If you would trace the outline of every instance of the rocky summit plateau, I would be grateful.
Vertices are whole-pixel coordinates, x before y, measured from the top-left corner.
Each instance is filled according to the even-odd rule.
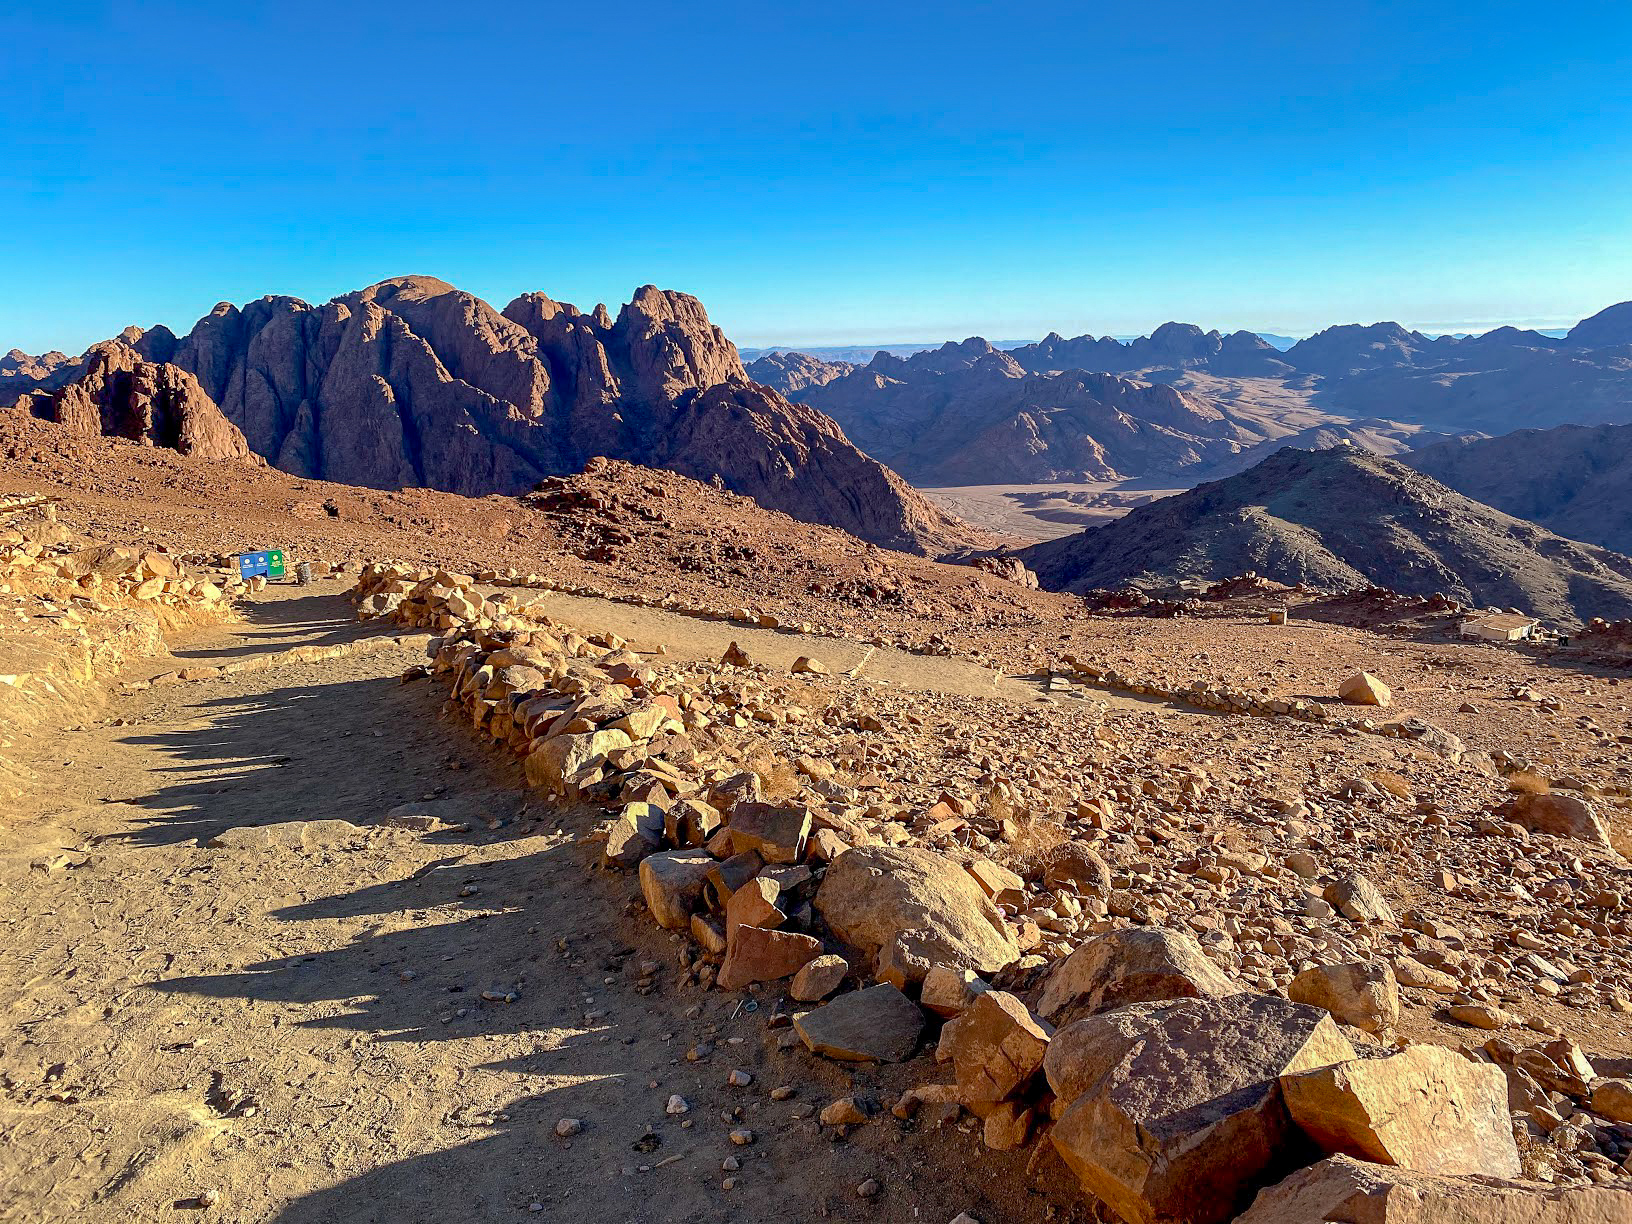
[[[0,902],[8,948],[0,963],[0,1216],[10,1219],[224,1219],[304,1224],[392,1219],[870,1220],[951,1224],[1624,1224],[1632,1211],[1632,560],[1583,538],[1616,538],[1619,425],[1564,427],[1506,439],[1456,438],[1394,459],[1342,442],[1408,439],[1390,425],[1253,415],[1183,379],[1290,379],[1281,367],[1418,362],[1419,340],[1369,331],[1279,353],[1255,338],[1167,327],[1140,343],[1047,341],[1018,356],[974,341],[845,368],[779,353],[747,367],[693,297],[646,287],[614,317],[527,294],[500,311],[442,282],[413,276],[313,306],[284,297],[219,308],[185,335],[132,328],[86,352],[0,361]],[[949,519],[904,482],[1036,475],[1062,479],[1159,469],[1180,480],[1086,529],[1027,547]],[[1174,381],[1045,366],[1098,355],[1188,371]]]

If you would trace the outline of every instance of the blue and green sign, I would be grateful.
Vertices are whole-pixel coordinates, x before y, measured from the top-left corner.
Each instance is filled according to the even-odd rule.
[[[257,576],[264,576],[270,578],[282,578],[285,573],[284,558],[281,550],[269,550],[242,554],[237,557],[241,578],[245,580]]]

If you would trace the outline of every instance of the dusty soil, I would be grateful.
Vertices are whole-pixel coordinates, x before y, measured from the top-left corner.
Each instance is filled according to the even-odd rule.
[[[769,1004],[747,1012],[739,995],[675,991],[669,938],[645,919],[633,880],[592,870],[594,851],[576,843],[593,814],[549,808],[524,789],[518,769],[439,716],[440,688],[399,682],[400,656],[369,656],[155,688],[117,698],[101,718],[30,746],[52,785],[0,829],[0,881],[8,956],[0,961],[1,1217],[9,1220],[215,1218],[239,1221],[876,1219],[944,1221],[965,1210],[986,1221],[1087,1218],[1062,1169],[1059,1202],[1041,1195],[1021,1156],[985,1152],[976,1133],[926,1133],[888,1116],[838,1142],[799,1112],[856,1091],[889,1103],[922,1068],[853,1071],[776,1049]],[[176,655],[200,665],[291,645],[335,642],[361,633],[340,596],[274,588],[245,622],[177,642]],[[224,829],[330,818],[359,827],[305,848],[211,849],[201,843]],[[473,831],[424,835],[381,825],[393,806],[418,801]],[[553,1127],[564,1116],[583,1120],[582,1134],[560,1140]],[[726,1074],[739,1066],[755,1075],[747,1089],[728,1088]],[[798,1086],[793,1100],[773,1103],[767,1093],[782,1082]],[[727,1132],[747,1124],[755,1144],[733,1148]],[[72,865],[49,873],[34,865],[66,851]],[[645,961],[657,962],[654,993],[638,987]],[[687,1098],[689,1114],[665,1115],[671,1093]],[[195,1197],[213,1189],[220,1204],[200,1210]],[[882,1186],[873,1199],[856,1194],[868,1177]]]
[[[1177,487],[1154,487],[1147,481],[1105,482],[967,486],[919,489],[932,501],[974,526],[1011,538],[1032,541],[1060,538],[1081,531],[1084,527],[1108,521],[1150,501],[1184,491]]]

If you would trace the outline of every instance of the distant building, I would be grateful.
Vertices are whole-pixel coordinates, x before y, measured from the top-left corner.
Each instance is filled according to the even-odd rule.
[[[1461,621],[1460,636],[1498,642],[1512,642],[1530,640],[1540,626],[1536,619],[1519,614],[1507,613],[1489,613],[1471,616]]]

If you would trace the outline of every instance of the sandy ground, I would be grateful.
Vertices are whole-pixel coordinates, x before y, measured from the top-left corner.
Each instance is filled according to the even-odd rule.
[[[1060,483],[922,488],[918,490],[945,510],[982,529],[1023,540],[1040,541],[1075,534],[1087,526],[1105,523],[1149,502],[1184,491],[1184,487],[1158,487],[1144,480],[1114,482]]]
[[[771,993],[751,1012],[741,997],[674,986],[674,945],[641,913],[634,879],[591,870],[594,849],[578,842],[593,813],[545,808],[522,788],[518,769],[439,716],[440,689],[397,681],[403,658],[387,653],[147,690],[116,699],[82,725],[32,745],[51,787],[0,828],[0,1090],[0,1220],[209,1219],[294,1222],[547,1219],[560,1221],[849,1220],[945,1222],[963,1210],[985,1222],[1089,1219],[1063,1168],[1029,1178],[1023,1155],[987,1153],[976,1133],[929,1133],[887,1115],[841,1140],[821,1130],[807,1112],[855,1091],[889,1104],[905,1084],[938,1077],[924,1064],[856,1071],[777,1048]],[[249,609],[248,621],[178,642],[176,654],[199,663],[362,633],[341,597],[282,589]],[[209,849],[201,843],[223,829],[328,818],[352,822],[357,830],[252,849]],[[473,832],[425,834],[381,827],[390,808],[412,800],[472,826]],[[843,663],[835,644],[768,635]],[[563,1116],[583,1119],[582,1134],[561,1140],[553,1130]],[[755,1075],[745,1090],[725,1084],[734,1066]],[[665,1115],[672,1092],[690,1101],[689,1114]],[[727,1132],[746,1125],[754,1144],[734,1148]],[[779,1083],[798,1087],[791,1101],[769,1099]],[[875,1198],[856,1194],[868,1177],[881,1185]],[[904,656],[918,669],[950,664]]]

